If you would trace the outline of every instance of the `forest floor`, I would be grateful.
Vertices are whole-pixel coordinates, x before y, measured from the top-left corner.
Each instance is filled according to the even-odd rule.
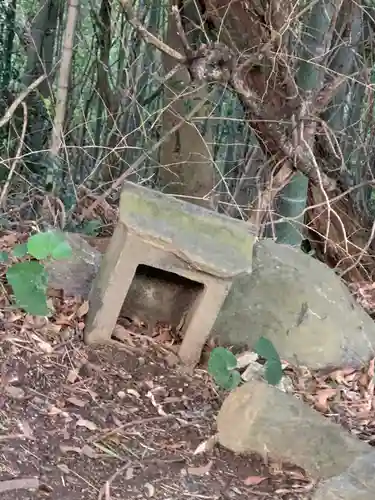
[[[264,456],[238,456],[215,443],[216,417],[226,394],[216,388],[206,370],[207,353],[192,375],[184,373],[174,365],[176,340],[165,324],[150,333],[143,325],[127,322],[122,318],[115,332],[122,342],[110,347],[88,347],[81,340],[88,304],[78,299],[62,297],[58,292],[48,300],[56,312],[50,319],[29,316],[11,306],[8,297],[9,290],[4,285],[0,297],[0,498],[7,500],[131,500],[152,498],[156,500],[267,500],[310,500],[315,484],[301,470],[289,464],[275,463],[265,450]],[[308,404],[371,445],[375,445],[375,359],[357,371],[349,367],[321,373],[313,373],[306,369],[291,367],[293,389]],[[13,244],[17,243],[18,235],[11,234],[5,245]]]
[[[237,456],[214,443],[215,419],[225,394],[218,392],[203,366],[198,368],[191,377],[168,365],[168,350],[156,339],[122,329],[127,341],[120,347],[90,348],[82,343],[83,316],[86,306],[72,299],[60,303],[60,307],[54,318],[48,322],[1,307],[0,329],[0,495],[3,500],[62,499],[72,500],[157,499],[174,500],[261,499],[306,500],[314,486],[302,472],[294,467],[264,461],[261,456]]]

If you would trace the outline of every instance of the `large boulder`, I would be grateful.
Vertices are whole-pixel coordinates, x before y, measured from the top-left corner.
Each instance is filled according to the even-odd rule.
[[[240,346],[252,347],[260,336],[267,337],[275,346],[281,357],[291,362],[307,365],[311,368],[321,368],[331,365],[340,366],[347,363],[357,365],[366,360],[374,353],[375,339],[375,324],[363,309],[354,301],[347,288],[335,272],[319,261],[294,248],[276,243],[270,240],[262,240],[255,245],[253,257],[253,271],[251,275],[237,278],[214,327],[214,333],[222,344]]]

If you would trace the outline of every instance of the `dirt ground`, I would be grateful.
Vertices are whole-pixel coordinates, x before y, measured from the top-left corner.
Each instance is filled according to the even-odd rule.
[[[149,498],[170,500],[193,499],[211,500],[222,499],[308,499],[313,486],[300,470],[280,464],[266,463],[260,456],[236,456],[214,443],[215,418],[224,396],[216,390],[205,370],[199,367],[191,377],[167,365],[168,351],[158,346],[155,340],[136,334],[123,347],[89,348],[82,343],[83,322],[79,319],[85,311],[74,302],[65,305],[51,322],[43,323],[14,311],[0,316],[0,497],[5,500],[61,499],[76,500],[145,499]]]

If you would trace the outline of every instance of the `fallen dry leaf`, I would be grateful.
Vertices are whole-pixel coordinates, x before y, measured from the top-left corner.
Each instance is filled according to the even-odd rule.
[[[213,435],[208,439],[200,443],[197,447],[193,453],[193,455],[198,455],[203,453],[212,451],[215,445],[218,441],[218,435]]]
[[[48,324],[48,320],[46,317],[40,316],[34,316],[27,314],[25,317],[24,329],[25,328],[41,329],[44,327]],[[39,338],[34,334],[31,336],[37,339]]]
[[[96,458],[99,456],[97,452],[90,446],[86,444],[82,447],[81,452],[84,455],[90,458]]]
[[[258,354],[253,351],[247,351],[242,353],[237,356],[237,368],[240,369],[247,367],[250,364],[255,362],[259,358]]]
[[[315,406],[317,410],[322,411],[328,411],[329,409],[328,399],[332,398],[333,397],[337,394],[337,389],[331,388],[326,388],[328,389],[323,389],[319,391],[315,397]]]
[[[31,490],[37,490],[39,487],[39,479],[36,477],[31,477],[27,478],[22,478],[0,481],[0,492],[24,489]]]
[[[24,398],[25,394],[25,392],[22,388],[9,385],[10,386],[6,386],[5,389],[6,394],[15,399],[19,400]]]
[[[70,469],[64,464],[57,464],[57,468],[58,468],[65,474],[70,474]]]
[[[130,480],[133,479],[134,475],[134,471],[133,467],[128,467],[126,470],[125,474],[125,478],[126,480]]]
[[[78,371],[75,367],[74,369],[69,370],[67,377],[67,382],[74,384],[78,377]]]
[[[48,333],[53,334],[51,335],[56,335],[60,332],[62,328],[61,325],[57,325],[53,323],[49,323],[48,326]]]
[[[17,423],[20,429],[27,438],[32,439],[34,438],[34,436],[31,428],[28,422],[26,421],[21,421]]]
[[[353,374],[356,371],[352,368],[350,367],[346,367],[348,368],[337,369],[333,371],[328,375],[330,379],[340,384],[344,384],[345,383],[348,376]]]
[[[99,456],[97,452],[91,447],[88,445],[84,445],[81,449],[80,447],[76,447],[60,444],[60,449],[63,453],[67,453],[71,452],[76,453],[80,455],[84,455],[90,458],[96,458]]]
[[[127,329],[122,326],[123,325],[116,324],[116,325],[113,331],[113,336],[117,338],[119,340],[125,343],[128,343],[131,347],[135,347],[135,344],[132,339],[131,332]]]
[[[48,415],[51,416],[59,415],[59,414],[63,413],[62,410],[53,405],[51,405],[48,410]]]
[[[132,388],[128,389],[127,390],[126,392],[131,395],[136,397],[137,399],[141,399],[141,397],[139,393],[134,389],[130,389]]]
[[[37,343],[41,351],[47,354],[51,354],[53,352],[53,348],[50,343],[40,340]]]
[[[245,486],[250,486],[257,485],[261,483],[268,478],[261,476],[248,476],[243,482]]]

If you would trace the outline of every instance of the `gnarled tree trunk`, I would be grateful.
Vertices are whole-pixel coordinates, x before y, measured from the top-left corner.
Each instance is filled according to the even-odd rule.
[[[227,80],[242,102],[247,114],[248,122],[255,132],[266,156],[270,161],[268,185],[264,186],[258,202],[253,204],[254,211],[249,213],[249,220],[255,223],[266,219],[267,213],[278,205],[282,212],[281,216],[293,216],[287,223],[293,229],[279,232],[285,242],[298,244],[300,239],[298,232],[302,222],[307,223],[308,233],[320,259],[343,271],[347,280],[365,279],[373,273],[373,248],[370,240],[371,220],[366,209],[369,186],[353,187],[368,177],[362,166],[370,162],[363,157],[372,155],[373,145],[367,131],[372,124],[367,122],[364,130],[364,103],[372,98],[370,90],[365,90],[368,76],[372,68],[369,34],[373,26],[374,10],[348,0],[325,0],[301,7],[302,17],[292,12],[292,2],[264,2],[237,0],[201,0],[202,12],[225,45],[242,58],[242,69],[233,71],[233,61],[229,63],[231,74]],[[309,184],[306,208],[302,209]],[[359,87],[362,91],[362,99],[358,100]]]

